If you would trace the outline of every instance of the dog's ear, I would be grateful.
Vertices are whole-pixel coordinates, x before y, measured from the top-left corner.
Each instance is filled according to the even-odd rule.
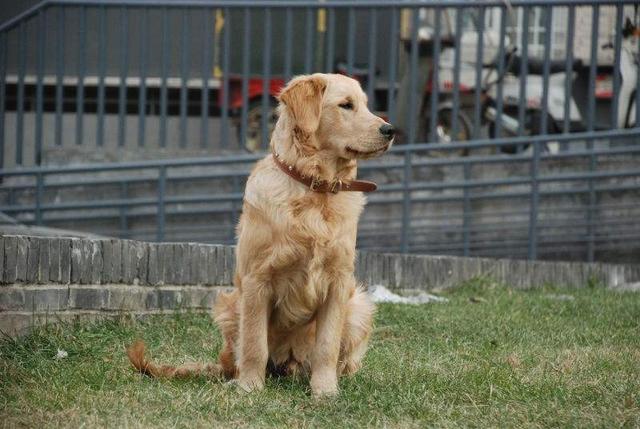
[[[294,79],[284,88],[278,99],[286,106],[298,128],[305,133],[312,134],[318,129],[322,107],[323,97],[327,86],[326,81],[321,77],[312,75],[310,76],[302,76]]]

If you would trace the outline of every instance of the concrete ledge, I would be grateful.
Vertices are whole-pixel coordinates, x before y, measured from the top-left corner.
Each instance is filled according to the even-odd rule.
[[[51,313],[47,312],[12,312],[0,313],[0,331],[8,336],[15,337],[27,334],[32,328],[48,324],[71,323],[78,322],[85,323],[125,317],[140,319],[154,315],[168,315],[192,310],[184,309],[175,309],[173,310],[152,310],[132,312],[123,311],[113,312],[82,310],[84,311],[64,311]]]
[[[140,286],[117,284],[93,285],[35,285],[13,284],[0,287],[0,330],[10,335],[18,335],[27,331],[29,327],[44,323],[50,323],[62,320],[96,320],[98,315],[103,318],[129,314],[139,316],[153,314],[165,314],[180,311],[210,311],[214,305],[217,294],[228,287],[216,286]]]
[[[185,310],[210,311],[218,292],[232,284],[235,261],[235,247],[192,243],[145,243],[130,240],[16,236],[0,236],[0,331],[13,335],[26,332],[32,325],[60,320],[90,320],[124,314],[145,315]],[[366,285],[380,284],[392,289],[428,289],[453,287],[474,278],[485,277],[516,288],[538,287],[547,284],[573,288],[594,284],[621,290],[630,289],[629,285],[640,285],[640,265],[624,265],[489,259],[420,255],[386,254],[359,252],[356,263],[356,277]]]
[[[640,265],[625,265],[594,263],[536,261],[481,258],[470,258],[450,256],[386,254],[359,252],[356,268],[356,276],[366,284],[381,284],[391,289],[419,289],[448,288],[478,277],[486,277],[515,288],[533,288],[550,284],[562,287],[575,288],[584,287],[590,284],[596,284],[612,288],[619,288],[640,281]]]

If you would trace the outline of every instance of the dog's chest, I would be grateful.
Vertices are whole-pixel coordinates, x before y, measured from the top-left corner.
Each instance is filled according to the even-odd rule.
[[[319,194],[307,193],[301,197],[290,199],[286,216],[291,227],[287,229],[294,237],[300,238],[306,242],[322,245],[329,245],[346,236],[355,240],[355,234],[358,220],[364,203],[362,195],[358,193],[328,194]]]
[[[318,308],[325,300],[331,287],[339,283],[340,279],[352,272],[355,249],[355,236],[359,210],[349,204],[357,204],[357,199],[336,199],[313,204],[307,200],[292,200],[286,240],[292,248],[292,253],[296,255],[287,266],[280,270],[274,279],[275,305],[274,317],[279,324],[289,327],[306,323],[312,319]]]

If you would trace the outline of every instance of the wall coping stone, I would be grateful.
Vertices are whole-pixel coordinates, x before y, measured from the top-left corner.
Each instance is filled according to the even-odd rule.
[[[156,243],[117,239],[71,238],[1,235],[0,240],[0,285],[22,284],[31,285],[69,284],[88,285],[118,284],[141,286],[188,285],[231,286],[235,267],[235,246],[194,243]],[[376,253],[360,251],[356,261],[356,277],[366,285],[380,284],[393,289],[430,289],[451,287],[476,277],[489,277],[501,283],[520,288],[541,286],[547,284],[569,287],[580,287],[594,282],[612,288],[640,281],[640,265],[596,263],[514,260],[407,254]]]

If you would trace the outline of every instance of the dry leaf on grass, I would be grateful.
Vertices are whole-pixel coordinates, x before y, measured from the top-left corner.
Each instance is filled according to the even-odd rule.
[[[506,362],[514,369],[519,368],[522,364],[520,359],[517,354],[513,353],[511,353],[508,357],[507,355]]]

